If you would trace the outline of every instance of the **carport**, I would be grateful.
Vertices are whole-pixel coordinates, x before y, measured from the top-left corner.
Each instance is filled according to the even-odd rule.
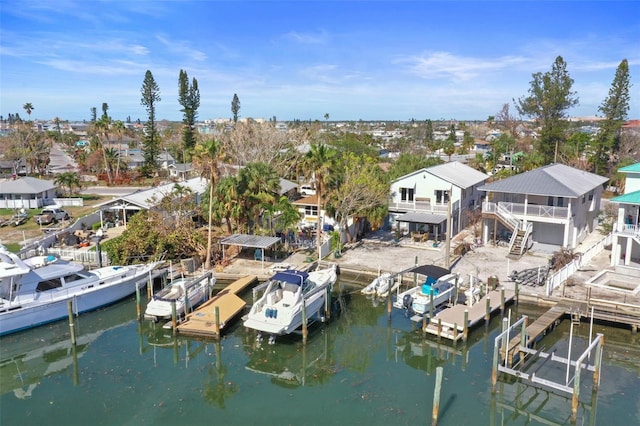
[[[243,247],[253,248],[257,249],[254,255],[254,260],[261,260],[263,269],[265,257],[264,254],[264,250],[281,241],[280,237],[263,236],[246,234],[235,234],[221,240],[220,243],[223,249],[223,258],[225,255],[225,246],[230,245],[235,245]]]

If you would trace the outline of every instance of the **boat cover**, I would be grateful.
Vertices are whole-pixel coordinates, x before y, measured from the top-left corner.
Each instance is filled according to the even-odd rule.
[[[308,277],[308,273],[303,271],[293,270],[288,270],[286,271],[282,271],[275,274],[271,279],[272,280],[282,281],[285,282],[297,285],[302,285]]]

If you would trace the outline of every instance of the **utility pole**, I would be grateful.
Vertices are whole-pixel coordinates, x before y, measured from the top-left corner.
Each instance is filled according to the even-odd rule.
[[[450,246],[451,240],[450,236],[451,234],[451,217],[452,211],[451,213],[452,207],[451,202],[452,194],[452,186],[448,192],[447,212],[446,233],[445,256],[445,268],[448,269],[450,268]]]

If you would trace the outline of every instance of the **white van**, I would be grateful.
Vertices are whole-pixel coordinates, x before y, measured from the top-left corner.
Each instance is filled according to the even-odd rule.
[[[310,196],[310,195],[314,195],[316,194],[316,190],[311,185],[307,184],[300,186],[299,192],[303,195]]]

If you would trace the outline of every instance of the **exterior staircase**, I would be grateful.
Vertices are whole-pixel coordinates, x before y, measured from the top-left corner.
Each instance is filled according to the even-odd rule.
[[[532,231],[532,224],[530,223],[525,224],[523,221],[517,218],[500,204],[498,203],[496,207],[495,213],[499,220],[508,228],[512,231],[512,236],[509,243],[509,257],[514,258],[519,258],[523,255],[527,248],[527,243]]]

